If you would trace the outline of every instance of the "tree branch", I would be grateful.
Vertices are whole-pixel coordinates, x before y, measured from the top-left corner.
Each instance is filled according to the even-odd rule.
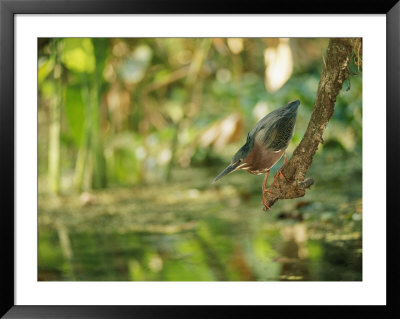
[[[340,91],[344,82],[349,75],[349,71],[348,67],[351,59],[353,48],[361,46],[361,39],[341,38],[330,39],[327,51],[324,68],[322,72],[312,114],[307,129],[303,138],[293,153],[292,157],[282,168],[276,175],[271,186],[265,190],[265,196],[267,204],[270,208],[278,199],[290,199],[304,196],[306,191],[314,182],[311,178],[305,179],[306,174],[311,164],[320,143],[324,143],[322,137],[329,120],[333,114],[336,98]]]

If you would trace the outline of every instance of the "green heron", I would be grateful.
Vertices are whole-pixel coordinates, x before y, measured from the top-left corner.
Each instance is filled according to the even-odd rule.
[[[266,173],[262,189],[262,198],[265,208],[269,209],[264,194],[270,169],[278,162],[285,152],[293,135],[298,107],[300,104],[300,100],[295,100],[282,107],[275,110],[267,115],[258,122],[252,130],[248,133],[246,142],[236,153],[233,157],[231,163],[214,179],[213,183],[230,173],[240,169],[246,170],[250,174],[258,175]]]

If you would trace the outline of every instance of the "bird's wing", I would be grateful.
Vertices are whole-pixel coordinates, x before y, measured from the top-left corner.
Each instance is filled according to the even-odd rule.
[[[261,126],[257,132],[255,134],[255,140],[261,144],[266,149],[270,148],[277,136],[278,131],[276,125],[272,124],[271,126],[265,125]]]
[[[272,149],[276,151],[287,148],[291,138],[292,138],[294,129],[295,117],[292,116],[288,117],[283,117],[277,121],[265,122],[259,126],[257,131],[254,133],[256,141],[262,145],[263,145],[265,149]]]
[[[296,117],[296,116],[291,115],[293,116],[285,116],[275,123],[274,129],[276,133],[275,137],[270,146],[270,148],[274,149],[275,150],[285,149],[287,148],[289,143],[293,136],[294,129]]]

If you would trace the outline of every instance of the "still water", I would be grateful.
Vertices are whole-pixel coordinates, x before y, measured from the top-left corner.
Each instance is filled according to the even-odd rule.
[[[264,176],[255,176],[240,172],[230,175],[214,185],[209,184],[222,167],[181,169],[174,172],[174,182],[170,184],[151,184],[133,187],[115,188],[78,195],[64,195],[56,198],[39,193],[38,280],[45,281],[291,281],[362,281],[362,215],[361,162],[359,156],[348,156],[339,162],[328,157],[319,159],[308,173],[317,182],[303,198],[277,202],[269,212],[263,212],[261,202],[261,186]]]

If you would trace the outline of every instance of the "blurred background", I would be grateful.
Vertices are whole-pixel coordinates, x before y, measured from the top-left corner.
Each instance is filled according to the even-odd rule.
[[[362,281],[362,76],[356,56],[352,58],[350,79],[344,83],[326,132],[308,174],[316,182],[303,198],[279,201],[267,212],[262,211],[261,188],[264,175],[254,176],[240,170],[211,185],[213,178],[227,165],[238,148],[244,144],[247,133],[260,118],[295,98],[301,101],[294,136],[287,153],[289,158],[305,132],[311,113],[329,39],[187,38],[109,38],[40,38],[38,42],[38,280],[47,281],[255,281],[301,280],[308,281]],[[281,159],[272,170],[269,182],[283,163]]]

